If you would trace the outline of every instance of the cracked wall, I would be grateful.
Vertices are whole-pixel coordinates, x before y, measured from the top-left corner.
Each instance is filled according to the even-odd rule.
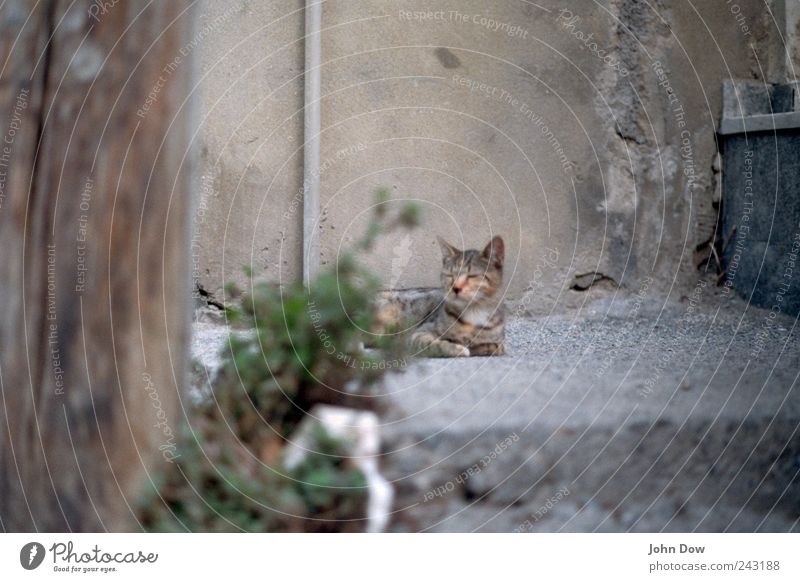
[[[385,0],[363,3],[331,0],[324,5],[322,47],[322,264],[331,264],[340,249],[360,233],[376,187],[387,186],[396,198],[414,199],[423,207],[424,225],[418,231],[388,236],[366,261],[389,286],[437,285],[439,256],[437,233],[459,246],[478,247],[498,232],[506,238],[508,297],[527,300],[528,309],[536,312],[583,301],[580,291],[636,290],[646,279],[651,293],[684,293],[693,285],[702,254],[697,251],[713,234],[716,222],[714,163],[723,78],[767,78],[775,56],[774,35],[758,1],[738,1],[735,15],[726,3],[691,4],[682,0],[582,2],[502,2],[450,1],[398,3]],[[200,134],[204,176],[212,186],[203,220],[197,231],[197,282],[217,300],[226,281],[241,278],[241,264],[251,265],[256,274],[284,280],[300,276],[302,197],[302,3],[278,1],[266,7],[239,0],[222,7],[205,1],[206,20],[231,9],[231,17],[201,44],[204,123]]]

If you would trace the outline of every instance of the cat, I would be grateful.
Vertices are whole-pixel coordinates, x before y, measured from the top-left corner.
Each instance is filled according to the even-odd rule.
[[[437,237],[443,253],[441,276],[441,288],[423,288],[382,292],[377,305],[378,330],[404,327],[410,328],[410,345],[423,356],[441,357],[491,356],[505,354],[505,309],[501,295],[502,275],[505,252],[503,239],[496,235],[483,250],[460,250],[441,238]]]

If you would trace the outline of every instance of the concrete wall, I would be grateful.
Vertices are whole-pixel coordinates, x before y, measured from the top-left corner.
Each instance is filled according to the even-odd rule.
[[[193,255],[196,283],[217,298],[221,298],[223,285],[228,281],[242,279],[242,267],[250,264],[256,273],[292,279],[300,276],[302,211],[292,211],[292,202],[302,189],[303,97],[303,2],[270,1],[266,2],[236,0],[228,2],[203,1],[198,26],[199,34],[207,31],[198,44],[201,66],[198,75],[202,121],[197,137],[201,155]]]
[[[438,280],[438,233],[461,247],[478,247],[498,232],[506,238],[508,294],[538,312],[585,299],[573,287],[641,288],[678,297],[692,285],[716,223],[715,130],[721,108],[721,81],[725,78],[775,79],[786,57],[775,49],[778,30],[761,0],[694,2],[617,0],[601,2],[541,0],[400,2],[327,0],[324,4],[322,85],[322,264],[331,264],[342,245],[359,235],[377,187],[388,187],[396,200],[417,199],[424,209],[424,228],[388,237],[367,261],[381,273],[387,287],[434,285]],[[302,226],[303,2],[233,0],[227,3],[205,2],[203,22],[219,24],[201,42],[203,123],[199,136],[203,157],[202,197],[196,239],[197,283],[219,299],[224,282],[239,277],[243,263],[269,278],[296,279],[301,273]]]

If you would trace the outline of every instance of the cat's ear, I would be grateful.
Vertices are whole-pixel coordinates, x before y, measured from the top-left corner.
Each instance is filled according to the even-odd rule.
[[[442,250],[443,256],[444,258],[453,257],[459,252],[457,248],[452,245],[439,236],[436,236]]]
[[[499,236],[492,237],[492,239],[484,249],[482,254],[486,259],[491,261],[497,267],[502,267],[505,259],[505,255],[504,240]]]

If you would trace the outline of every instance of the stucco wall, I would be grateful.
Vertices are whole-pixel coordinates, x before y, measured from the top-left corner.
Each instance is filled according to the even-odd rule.
[[[407,2],[330,0],[324,3],[322,50],[322,262],[329,265],[340,248],[359,233],[376,187],[387,186],[396,199],[417,199],[425,211],[421,230],[389,236],[367,261],[383,275],[387,288],[437,284],[439,257],[436,233],[465,248],[483,245],[497,232],[506,238],[509,298],[523,299],[534,312],[584,300],[572,287],[586,287],[598,272],[628,290],[683,294],[695,279],[704,241],[711,237],[716,220],[714,175],[715,137],[723,78],[770,78],[777,69],[776,28],[760,0],[690,2],[661,0],[648,4],[632,0],[594,2],[465,1]],[[224,282],[240,277],[243,263],[270,278],[297,278],[301,272],[302,226],[303,2],[234,0],[226,3],[205,2],[205,23],[226,16],[200,44],[203,124],[198,137],[202,151],[201,200],[195,242],[198,285],[219,299]]]

